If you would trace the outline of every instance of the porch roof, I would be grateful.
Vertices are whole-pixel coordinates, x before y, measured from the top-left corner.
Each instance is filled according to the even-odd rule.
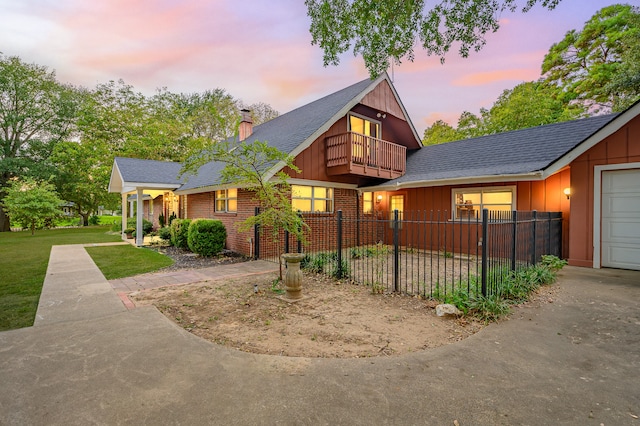
[[[183,179],[177,177],[182,167],[182,163],[161,161],[136,159],[132,158],[115,157],[109,184],[109,192],[114,192],[125,193],[134,191],[136,188],[141,187],[152,189],[164,189],[173,190],[178,188],[182,185]]]
[[[455,182],[460,183],[490,182],[542,178],[545,170],[555,162],[616,118],[619,114],[612,114],[558,123],[429,146],[407,154],[407,171],[405,175],[382,184],[366,188],[372,190],[389,190],[419,186],[436,186]]]

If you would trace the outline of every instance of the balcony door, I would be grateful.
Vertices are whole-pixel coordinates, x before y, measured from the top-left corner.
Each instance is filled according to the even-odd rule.
[[[358,134],[353,136],[353,154],[354,158],[363,164],[367,164],[372,166],[377,165],[378,140],[381,136],[381,123],[361,116],[349,114],[349,131]]]

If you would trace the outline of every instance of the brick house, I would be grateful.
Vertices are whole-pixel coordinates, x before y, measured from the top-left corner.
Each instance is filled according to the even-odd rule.
[[[364,80],[255,127],[246,114],[239,128],[239,140],[262,140],[293,156],[301,174],[285,170],[291,177],[293,207],[302,211],[334,215],[339,209],[348,214],[366,214],[379,210],[446,210],[450,221],[477,215],[484,207],[493,210],[538,210],[562,212],[564,220],[563,255],[574,266],[640,269],[640,102],[619,114],[600,116],[424,147],[389,77],[384,74],[374,80]],[[177,178],[181,164],[116,157],[108,190],[123,193],[123,216],[126,216],[126,196],[133,193],[152,196],[154,224],[159,215],[175,213],[178,217],[219,219],[227,226],[227,248],[245,254],[252,253],[253,235],[237,233],[232,224],[254,214],[255,203],[250,192],[217,181],[222,164],[214,162],[204,165],[197,174],[185,180]],[[277,167],[268,172],[274,174]]]

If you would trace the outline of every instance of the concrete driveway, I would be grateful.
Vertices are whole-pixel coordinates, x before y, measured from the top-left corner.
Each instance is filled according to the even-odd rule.
[[[567,268],[560,273],[559,290],[553,302],[538,308],[522,308],[509,320],[489,327],[460,343],[404,356],[348,360],[291,358],[246,354],[211,344],[180,329],[152,307],[127,310],[81,246],[54,246],[35,327],[0,333],[0,425],[90,425],[94,424],[177,425],[223,424],[256,425],[370,425],[375,424],[492,425],[640,425],[640,272]]]

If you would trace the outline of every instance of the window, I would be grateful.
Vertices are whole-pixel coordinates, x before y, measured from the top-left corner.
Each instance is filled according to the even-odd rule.
[[[237,189],[226,189],[224,190],[217,190],[215,193],[215,212],[237,212]]]
[[[324,212],[328,213],[333,212],[333,188],[297,185],[292,185],[292,206],[294,210],[305,212]]]
[[[363,195],[363,213],[365,214],[369,214],[373,213],[374,209],[374,204],[373,206],[374,198],[374,193],[372,192],[364,192]]]
[[[480,218],[482,210],[485,209],[496,211],[510,211],[515,209],[515,187],[493,187],[491,188],[473,188],[453,190],[454,207],[455,215],[454,219]]]
[[[390,200],[389,199],[391,215],[397,209],[399,213],[398,217],[401,221],[403,219],[404,205],[404,195],[391,195]]]
[[[355,161],[359,163],[374,165],[376,164],[377,152],[379,148],[377,138],[381,138],[381,126],[379,122],[373,121],[366,118],[349,114],[349,131],[368,137],[356,136],[353,137],[352,146],[352,154]]]
[[[349,114],[349,130],[352,132],[358,133],[376,138],[380,138],[380,123],[375,121],[370,120],[366,118]]]

